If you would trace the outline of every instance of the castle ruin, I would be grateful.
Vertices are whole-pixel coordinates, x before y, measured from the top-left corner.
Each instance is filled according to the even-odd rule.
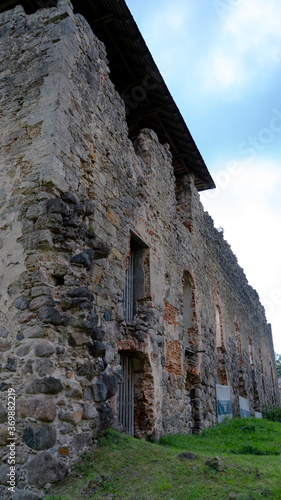
[[[60,1],[43,3],[37,0],[6,0],[0,8],[0,118],[1,122],[0,185],[0,281],[0,484],[7,488],[9,431],[7,425],[7,401],[11,388],[16,394],[16,484],[22,489],[29,485],[39,488],[63,478],[71,465],[82,452],[90,448],[93,440],[113,427],[140,438],[155,439],[166,433],[196,433],[217,423],[217,387],[229,387],[233,415],[240,415],[240,399],[248,400],[250,416],[259,415],[265,404],[280,404],[271,329],[256,291],[251,288],[230,247],[200,203],[199,192],[215,186],[195,143],[124,1]]]

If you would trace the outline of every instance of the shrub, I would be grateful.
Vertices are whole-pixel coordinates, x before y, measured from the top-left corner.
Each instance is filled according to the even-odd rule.
[[[276,422],[281,422],[281,408],[274,408],[273,405],[269,405],[271,406],[266,406],[263,411],[263,417],[269,420]]]

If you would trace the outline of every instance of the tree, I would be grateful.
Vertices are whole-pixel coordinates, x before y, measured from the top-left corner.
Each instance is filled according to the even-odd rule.
[[[275,358],[276,362],[277,372],[278,378],[281,378],[281,354],[279,354],[275,353]]]

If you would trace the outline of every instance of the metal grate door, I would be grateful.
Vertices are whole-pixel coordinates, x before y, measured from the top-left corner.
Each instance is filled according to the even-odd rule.
[[[123,370],[123,382],[119,386],[118,392],[119,396],[119,426],[121,430],[125,431],[125,433],[134,436],[134,374],[133,359],[125,354],[121,353],[121,363]]]

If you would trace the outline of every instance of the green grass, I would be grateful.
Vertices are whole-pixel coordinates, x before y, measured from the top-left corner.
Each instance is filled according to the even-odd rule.
[[[235,420],[225,420],[222,424],[204,431],[200,436],[186,436],[179,434],[175,435],[171,435],[161,438],[160,444],[172,446],[182,449],[187,446],[192,446],[194,450],[217,453],[245,454],[256,455],[281,455],[281,425],[263,420],[251,419]]]
[[[195,436],[171,435],[161,439],[159,443],[151,443],[134,439],[111,430],[106,437],[99,440],[98,447],[91,455],[87,454],[76,464],[71,474],[62,482],[53,488],[47,500],[96,499],[114,498],[118,500],[196,500],[211,499],[215,500],[233,498],[240,500],[273,499],[281,499],[281,424],[264,420],[245,419],[228,421],[203,432],[203,435]],[[87,482],[105,473],[112,480],[104,483],[93,493],[87,496],[82,491]],[[217,472],[205,465],[206,459],[219,455],[228,469],[224,472]],[[192,451],[196,456],[195,460],[181,459],[177,456],[184,451]]]

